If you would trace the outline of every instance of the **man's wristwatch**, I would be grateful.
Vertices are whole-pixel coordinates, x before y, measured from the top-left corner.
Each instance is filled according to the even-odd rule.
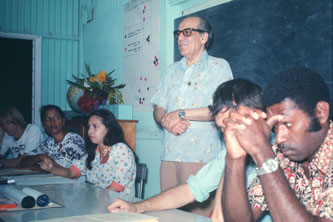
[[[261,167],[257,168],[257,175],[260,176],[266,174],[272,173],[278,170],[279,165],[278,161],[275,160],[271,158],[270,158],[266,160]]]
[[[184,119],[185,117],[185,110],[183,109],[181,109],[178,113],[179,118]]]

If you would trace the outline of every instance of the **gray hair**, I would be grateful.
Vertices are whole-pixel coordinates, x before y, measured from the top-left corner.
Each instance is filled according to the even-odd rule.
[[[201,17],[197,17],[201,20],[200,21],[198,29],[200,29],[208,33],[208,39],[205,45],[205,49],[209,49],[213,42],[213,31],[211,26],[207,20]]]

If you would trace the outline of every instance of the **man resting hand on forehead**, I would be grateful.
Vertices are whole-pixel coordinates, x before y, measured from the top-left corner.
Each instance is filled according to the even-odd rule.
[[[226,126],[224,133],[227,151],[223,191],[222,206],[225,221],[255,221],[268,209],[274,221],[333,221],[333,123],[329,120],[330,108],[330,101],[328,87],[317,72],[304,68],[293,68],[282,72],[276,75],[272,82],[267,85],[263,95],[263,103],[266,107],[267,119],[260,118],[256,110],[244,107],[230,113],[229,118],[224,120]],[[253,181],[248,190],[246,190],[244,173],[246,155],[250,155],[257,166],[257,178]],[[275,144],[270,145],[270,130],[276,131]]]

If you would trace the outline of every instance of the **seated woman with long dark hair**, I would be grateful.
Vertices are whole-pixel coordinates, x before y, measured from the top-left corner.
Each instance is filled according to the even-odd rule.
[[[118,122],[110,111],[104,109],[100,109],[90,114],[88,122],[88,138],[86,141],[86,149],[87,155],[79,160],[75,160],[70,168],[64,168],[54,163],[52,159],[46,157],[41,164],[41,168],[56,175],[72,178],[77,178],[83,175],[87,177],[87,181],[100,187],[127,194],[133,196],[135,195],[135,186],[136,166],[134,154],[128,145],[125,143],[124,136],[122,129]]]

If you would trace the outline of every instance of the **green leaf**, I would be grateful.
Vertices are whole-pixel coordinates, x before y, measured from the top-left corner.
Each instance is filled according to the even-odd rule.
[[[73,74],[72,73],[72,77],[77,81],[81,81],[83,80],[79,78]]]
[[[105,76],[109,77],[111,76],[111,74],[115,72],[115,69],[113,70],[106,74],[108,75]]]
[[[76,82],[73,82],[69,80],[65,80],[72,85],[77,87],[86,91],[89,91],[89,88],[87,88],[80,84]]]
[[[92,75],[89,65],[86,63],[85,62],[85,67],[87,72],[90,78]]]
[[[105,82],[101,82],[97,81],[93,82],[90,81],[90,77],[95,76],[91,71],[89,65],[85,62],[85,67],[87,72],[89,76],[88,77],[82,73],[78,76],[72,75],[75,82],[73,81],[67,80],[68,83],[81,89],[87,92],[88,92],[88,94],[89,98],[94,99],[100,100],[101,99],[107,99],[109,102],[109,104],[118,104],[123,103],[123,99],[121,91],[119,89],[123,88],[127,85],[126,84],[122,84],[115,86],[114,86],[117,79],[116,78],[112,78],[111,75],[116,71],[114,70],[113,70],[106,74],[106,80]],[[81,78],[77,77],[80,76]]]

